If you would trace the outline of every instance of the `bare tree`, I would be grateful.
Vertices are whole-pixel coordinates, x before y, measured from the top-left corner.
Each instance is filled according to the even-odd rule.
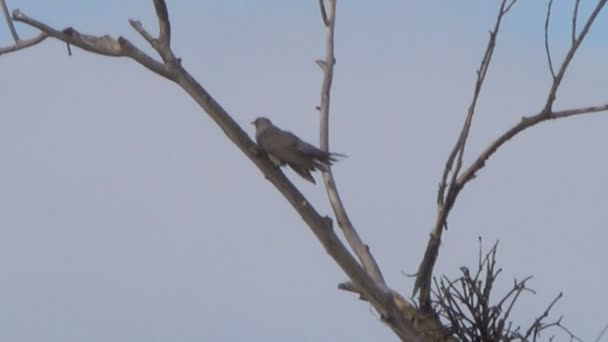
[[[404,297],[387,284],[369,248],[358,234],[340,198],[336,182],[331,171],[323,174],[326,190],[338,224],[353,254],[335,232],[330,218],[319,213],[301,193],[265,155],[231,116],[186,69],[171,48],[171,25],[167,6],[164,0],[153,0],[159,27],[158,34],[152,35],[139,20],[129,20],[130,25],[154,50],[158,56],[148,55],[125,37],[98,36],[82,33],[72,27],[57,29],[16,9],[10,16],[6,0],[0,0],[7,24],[14,40],[14,44],[0,48],[0,55],[33,46],[50,37],[76,47],[100,55],[129,58],[153,72],[178,85],[197,102],[234,144],[262,171],[265,176],[301,216],[332,258],[341,268],[349,279],[338,288],[358,293],[361,299],[369,302],[380,315],[381,319],[404,341],[439,341],[460,338],[481,338],[488,341],[492,338],[536,338],[541,330],[560,324],[542,323],[553,303],[524,334],[506,324],[510,308],[505,313],[499,309],[505,302],[514,303],[518,295],[526,289],[526,279],[515,283],[513,289],[495,306],[489,305],[489,293],[498,274],[495,270],[495,248],[484,258],[480,257],[478,269],[474,277],[467,269],[463,269],[463,276],[454,282],[442,277],[436,284],[435,298],[433,298],[433,272],[438,257],[442,234],[447,227],[449,215],[461,192],[499,148],[516,135],[542,122],[580,115],[608,111],[608,103],[600,105],[558,110],[554,109],[554,102],[567,70],[607,0],[598,1],[591,15],[583,21],[580,32],[577,28],[579,0],[576,0],[572,13],[571,46],[561,62],[554,65],[549,44],[549,29],[552,1],[549,1],[545,23],[545,45],[548,65],[553,81],[543,106],[533,115],[524,117],[492,142],[468,165],[464,165],[463,158],[479,98],[491,64],[500,31],[509,12],[514,9],[518,0],[502,0],[477,75],[472,99],[459,136],[447,159],[440,180],[437,196],[437,213],[428,243],[416,276],[414,295],[418,294],[417,303]],[[319,107],[320,117],[320,147],[328,151],[331,88],[335,61],[334,54],[334,29],[336,22],[336,0],[319,0],[321,17],[327,33],[325,58],[316,62],[324,74]],[[39,30],[39,35],[26,40],[20,39],[12,22],[21,22]],[[468,326],[485,327],[481,335],[470,334]],[[479,276],[485,271],[485,286],[479,283]],[[470,310],[470,316],[462,313],[462,305]]]

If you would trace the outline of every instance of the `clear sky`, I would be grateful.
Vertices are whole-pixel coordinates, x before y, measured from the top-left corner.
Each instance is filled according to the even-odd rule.
[[[293,209],[181,89],[126,59],[100,57],[75,49],[69,58],[64,44],[49,40],[31,49],[0,57],[0,163],[0,341],[272,341],[397,341],[367,304],[335,287],[346,279]],[[435,216],[435,198],[440,172],[457,135],[470,100],[475,75],[499,1],[374,1],[339,2],[336,35],[336,68],[331,115],[331,149],[351,156],[335,166],[334,172],[345,203],[355,225],[375,255],[391,287],[410,294],[414,281],[401,274],[416,272]],[[523,297],[513,319],[527,325],[562,290],[565,296],[552,312],[585,341],[596,337],[608,320],[607,257],[606,155],[608,115],[598,114],[542,124],[508,143],[460,196],[444,238],[435,274],[457,275],[459,266],[474,264],[480,235],[488,246],[500,239],[499,261],[504,270],[498,292],[508,289],[514,277],[535,276],[530,285],[539,293]],[[248,132],[254,133],[249,121],[262,114],[313,143],[317,142],[318,118],[316,114],[322,74],[313,61],[323,56],[325,39],[316,1],[173,1],[168,3],[173,26],[173,48],[184,64]],[[465,157],[467,163],[501,132],[541,107],[550,83],[542,42],[545,1],[521,1],[506,18]],[[126,20],[139,17],[151,32],[157,26],[151,1],[58,1],[10,0],[10,6],[58,27],[73,26],[85,33],[123,35],[144,46]],[[558,96],[557,109],[606,103],[608,17],[603,13],[576,59]],[[570,3],[556,1],[552,44],[558,61],[568,42]],[[322,214],[331,214],[322,185],[314,186],[285,171]],[[5,24],[0,25],[1,46],[11,43]],[[582,15],[588,15],[591,1],[583,1]],[[23,37],[33,32],[19,25]]]

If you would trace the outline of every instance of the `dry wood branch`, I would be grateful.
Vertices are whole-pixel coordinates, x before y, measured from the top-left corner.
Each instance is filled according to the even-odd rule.
[[[11,19],[11,18],[8,7],[5,0],[0,0],[0,5],[2,8],[3,13],[8,26],[12,37],[15,42],[18,42],[20,39],[18,34]]]
[[[531,278],[530,276],[520,281],[515,280],[512,288],[495,304],[491,304],[491,297],[493,288],[501,269],[496,267],[497,242],[484,257],[479,259],[477,269],[473,275],[465,266],[461,268],[462,276],[453,281],[444,276],[439,282],[435,277],[435,295],[436,299],[433,303],[434,308],[444,320],[448,322],[451,333],[460,340],[467,341],[507,341],[520,340],[524,341],[535,340],[540,334],[556,326],[566,332],[571,339],[579,340],[576,336],[566,329],[561,323],[561,318],[551,322],[546,322],[549,313],[562,294],[558,295],[539,317],[538,317],[523,334],[519,326],[513,327],[513,323],[508,319],[515,303],[522,293],[527,292],[535,293],[525,285]],[[480,238],[480,254],[482,249]]]
[[[576,26],[577,28],[578,11],[580,3],[580,0],[575,0],[574,8],[573,13],[572,19],[571,36],[571,45],[574,45],[576,40],[576,30],[577,32]]]
[[[327,252],[342,269],[352,282],[354,288],[372,305],[382,318],[402,340],[413,341],[437,340],[437,336],[445,336],[445,329],[435,320],[419,313],[417,309],[396,292],[386,288],[383,284],[372,278],[353,256],[334,232],[331,219],[321,216],[291,182],[272,163],[264,154],[259,153],[259,148],[234,120],[194,77],[173,56],[169,43],[170,30],[169,17],[166,6],[162,0],[153,0],[161,26],[158,40],[149,34],[138,21],[131,21],[132,26],[152,45],[161,56],[164,63],[158,62],[138,49],[127,39],[120,37],[116,39],[109,36],[93,36],[80,33],[71,27],[61,31],[53,28],[46,24],[28,17],[17,11],[13,15],[14,19],[35,27],[52,37],[94,53],[109,56],[120,56],[129,57],[150,70],[176,83],[196,101],[220,127],[226,135],[261,171],[301,216],[324,247]],[[326,64],[328,70],[333,67],[333,51],[332,49],[330,63]],[[331,74],[326,84],[331,85]],[[331,44],[333,49],[333,26]],[[335,13],[335,2],[331,14]],[[329,97],[325,103],[329,107]]]
[[[574,41],[571,47],[568,51],[564,59],[549,91],[544,109],[545,113],[550,113],[556,98],[556,95],[565,74],[578,49],[585,38],[591,27],[608,0],[600,0],[583,27],[582,31]],[[576,5],[574,10],[578,10],[578,5]]]
[[[484,150],[472,164],[459,177],[456,181],[461,187],[474,178],[475,174],[484,167],[486,162],[498,149],[501,146],[519,133],[539,123],[550,120],[554,120],[574,116],[608,111],[608,104],[591,107],[579,108],[553,112],[548,115],[541,111],[535,115],[522,118],[520,122],[504,133]]]
[[[171,28],[168,11],[164,0],[154,0],[154,6],[158,20],[159,30],[158,38],[153,37],[150,33],[147,32],[140,21],[131,19],[129,22],[132,27],[155,49],[165,64],[167,64],[170,68],[173,64],[182,62],[177,58],[176,58],[170,46],[171,36]]]
[[[324,24],[327,28],[330,25],[329,22],[325,6],[324,0],[319,0],[319,5],[321,13],[321,16]]]
[[[438,207],[437,217],[422,261],[418,270],[414,291],[420,291],[419,300],[420,306],[423,311],[430,310],[430,290],[432,274],[438,255],[443,227],[447,227],[447,218],[460,192],[466,184],[474,178],[478,171],[484,167],[486,162],[503,144],[522,131],[541,122],[577,115],[607,111],[606,105],[559,111],[553,111],[552,107],[558,90],[567,69],[597,16],[608,0],[600,0],[564,58],[554,78],[543,109],[533,116],[525,117],[518,123],[501,135],[484,150],[479,155],[468,168],[461,172],[460,165],[473,114],[476,98],[481,88],[480,80],[487,68],[490,60],[488,56],[493,50],[493,45],[489,44],[478,72],[478,79],[475,89],[473,102],[470,108],[461,134],[448,159],[442,176],[437,197]],[[491,33],[491,43],[498,33],[497,29],[502,16],[510,9],[514,2],[508,5],[503,1],[498,15],[496,28]],[[449,185],[447,181],[450,171],[452,176]],[[579,5],[575,5],[576,12]]]
[[[154,5],[158,20],[159,30],[159,44],[165,48],[170,50],[171,31],[171,27],[169,19],[168,10],[165,1],[154,0]]]
[[[441,178],[437,196],[437,204],[438,208],[437,217],[422,261],[419,267],[414,288],[414,295],[420,290],[419,301],[422,310],[430,310],[431,280],[440,245],[443,228],[447,226],[447,218],[458,194],[461,189],[455,181],[460,171],[467,141],[476,107],[493,55],[497,37],[504,17],[518,0],[512,0],[508,4],[507,0],[503,0],[498,11],[497,17],[481,62],[478,71],[472,100],[467,113],[460,135],[447,160]],[[450,172],[452,176],[449,185],[448,180]]]
[[[1,7],[7,24],[11,33],[12,37],[15,43],[6,47],[0,47],[0,55],[16,51],[30,47],[39,43],[46,39],[47,35],[43,32],[32,38],[23,40],[20,38],[16,30],[7,5],[5,0],[0,0],[0,7]]]
[[[434,340],[438,338],[444,339],[447,333],[436,317],[422,314],[410,303],[398,293],[387,287],[379,267],[370,252],[368,246],[363,243],[349,218],[339,195],[331,169],[323,174],[324,181],[329,199],[339,224],[347,241],[359,259],[364,269],[384,295],[388,296],[390,300],[381,310],[375,305],[383,321],[390,326],[397,335],[404,341],[411,341],[420,340],[425,336]],[[325,2],[321,0],[319,4],[323,21],[327,29],[326,52],[325,60],[315,61],[324,72],[324,77],[321,92],[321,103],[318,109],[320,113],[320,148],[329,151],[329,115],[331,87],[335,62],[334,51],[334,39],[336,4],[336,0],[328,0],[328,11],[325,7]],[[363,300],[370,300],[369,294],[361,290],[356,282],[339,285],[341,289],[358,293]]]
[[[378,265],[369,250],[369,247],[362,241],[349,218],[341,199],[331,170],[323,174],[325,184],[329,199],[337,219],[339,225],[342,229],[345,237],[347,241],[361,262],[364,268],[376,283],[381,287],[386,287],[385,281]],[[331,88],[333,77],[333,72],[335,63],[334,50],[334,36],[336,5],[336,0],[329,0],[329,11],[326,12],[323,0],[320,3],[322,16],[327,28],[326,55],[325,60],[316,62],[324,71],[324,76],[321,93],[320,116],[320,148],[325,151],[329,151],[329,113],[331,94]]]
[[[549,44],[549,27],[551,14],[551,10],[553,2],[553,0],[549,0],[548,3],[547,7],[547,11],[544,28],[544,40],[545,50],[547,61],[552,78],[555,82],[556,77],[551,56],[551,54]]]
[[[604,335],[608,330],[608,323],[607,323],[602,330],[595,341],[596,342],[600,342],[600,341]]]
[[[114,57],[129,57],[150,70],[172,81],[175,76],[166,65],[155,60],[137,48],[128,39],[121,37],[115,39],[108,35],[98,36],[83,34],[71,27],[65,29],[60,31],[44,23],[29,17],[17,10],[13,12],[13,20],[22,22],[36,28],[50,36],[64,42],[78,47],[87,51],[102,55]]]
[[[47,38],[49,36],[45,33],[39,33],[38,35],[32,38],[24,40],[20,40],[18,41],[13,45],[6,47],[0,47],[0,55],[8,53],[13,52],[33,46],[41,42]]]

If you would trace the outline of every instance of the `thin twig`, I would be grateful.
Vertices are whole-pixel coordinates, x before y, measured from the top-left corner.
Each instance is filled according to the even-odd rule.
[[[549,313],[552,308],[557,302],[558,300],[562,298],[563,294],[561,291],[553,300],[550,304],[545,310],[541,316],[539,316],[529,328],[524,336],[525,336],[526,340],[530,337],[531,337],[533,333],[536,334],[536,331],[540,328],[538,327],[542,327],[542,322],[547,316],[548,318]]]
[[[580,1],[581,0],[575,0],[575,2],[572,19],[571,38],[571,45],[574,45],[576,40],[576,31],[577,24],[578,12]]]
[[[565,57],[551,87],[548,94],[546,103],[544,107],[544,111],[548,116],[551,111],[556,98],[556,95],[565,74],[578,49],[585,38],[596,18],[603,8],[608,0],[600,0],[592,13],[586,22],[581,32],[575,40]]]
[[[513,324],[509,319],[513,307],[522,293],[527,292],[535,293],[525,285],[531,276],[520,281],[514,280],[513,287],[495,304],[491,303],[493,289],[501,269],[497,267],[497,242],[483,257],[479,257],[476,272],[472,273],[467,267],[461,267],[462,275],[455,280],[450,280],[444,275],[439,283],[434,277],[435,290],[433,292],[436,298],[433,302],[434,311],[449,323],[449,330],[454,336],[464,341],[535,341],[540,333],[555,327],[560,329],[568,334],[571,340],[581,340],[561,324],[562,318],[549,322],[545,322],[551,310],[561,295],[552,302],[537,319],[532,322],[526,332],[526,336],[522,336],[519,325],[513,329]],[[503,308],[507,302],[509,308]],[[482,251],[481,243],[478,250]]]
[[[319,0],[319,5],[321,13],[321,16],[324,24],[327,28],[329,26],[329,22],[325,6],[324,0]]]
[[[607,323],[602,330],[595,341],[596,342],[600,342],[601,339],[608,330],[608,323]]]
[[[546,56],[550,72],[552,76],[553,81],[555,81],[556,77],[551,56],[551,54],[549,44],[549,27],[550,21],[551,11],[553,0],[549,0],[548,3],[546,16],[544,28],[544,41]]]

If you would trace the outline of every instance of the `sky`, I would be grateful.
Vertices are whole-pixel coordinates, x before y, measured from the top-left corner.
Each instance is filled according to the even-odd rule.
[[[34,48],[1,56],[0,167],[0,341],[277,341],[398,341],[368,304],[335,287],[347,279],[301,219],[259,171],[183,91],[128,59],[97,56],[74,48],[71,58],[62,43],[49,39]],[[340,191],[353,223],[374,254],[390,286],[409,297],[415,280],[402,274],[417,271],[436,213],[435,198],[441,170],[458,134],[472,95],[475,76],[499,2],[486,0],[446,1],[382,1],[371,7],[369,1],[339,1],[336,26],[336,63],[331,112],[331,149],[350,155],[332,168]],[[498,261],[503,269],[494,295],[497,299],[511,286],[513,279],[534,275],[529,284],[538,294],[525,294],[514,314],[515,323],[526,327],[563,290],[564,296],[555,307],[552,317],[564,316],[563,323],[584,340],[593,340],[608,321],[606,282],[606,234],[607,114],[597,114],[541,124],[505,144],[461,194],[444,235],[435,274],[457,277],[459,267],[475,265],[480,235],[487,249],[499,239]],[[251,121],[261,114],[315,144],[318,140],[318,106],[322,74],[313,61],[324,56],[325,35],[316,1],[169,1],[174,50],[185,66],[252,136]],[[503,131],[542,108],[550,83],[542,39],[545,7],[544,1],[520,1],[505,20],[491,68],[478,108],[464,160],[466,165]],[[140,19],[151,32],[157,28],[151,1],[57,1],[11,0],[8,5],[59,28],[72,26],[84,33],[123,35],[148,52],[152,52],[128,25],[128,18]],[[556,110],[606,103],[608,17],[602,13],[565,78],[555,106]],[[560,61],[568,45],[571,3],[555,2],[551,41],[555,60]],[[287,175],[322,214],[332,214],[322,184],[313,186],[286,169]],[[0,47],[12,43],[6,25],[0,25]],[[589,14],[591,2],[583,1],[581,16]],[[23,38],[36,32],[18,24]]]

